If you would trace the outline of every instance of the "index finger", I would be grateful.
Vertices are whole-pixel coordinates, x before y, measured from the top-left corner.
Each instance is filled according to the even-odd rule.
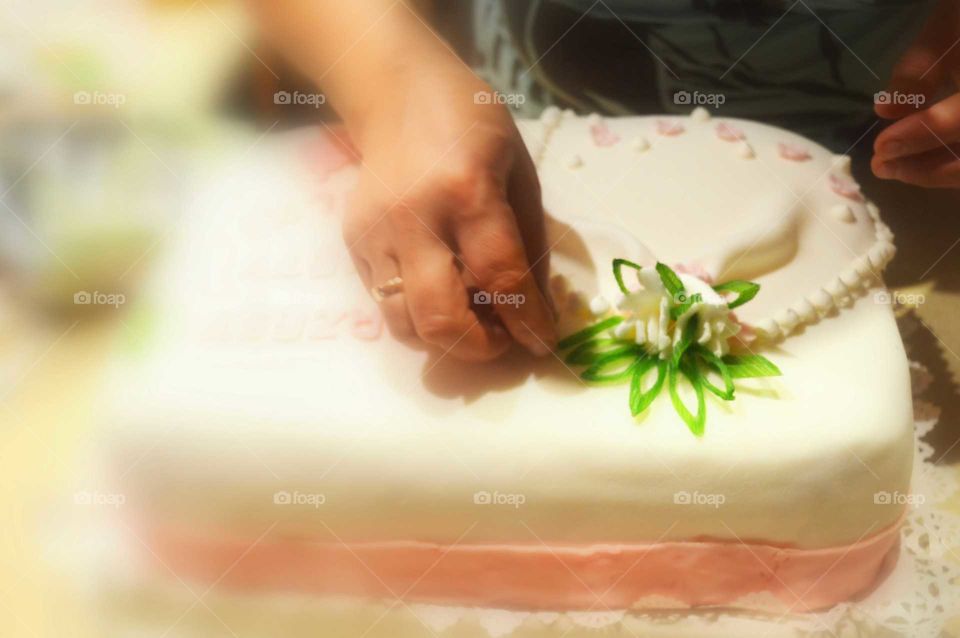
[[[877,156],[884,161],[894,159],[938,149],[960,140],[960,94],[956,94],[939,102],[928,109],[905,118],[890,126],[877,137],[875,148]]]
[[[489,208],[484,215],[464,224],[456,230],[456,240],[464,263],[487,296],[483,301],[492,304],[503,323],[513,338],[531,352],[541,356],[547,354],[555,347],[556,335],[551,311],[529,264],[520,232],[511,209],[505,203]]]

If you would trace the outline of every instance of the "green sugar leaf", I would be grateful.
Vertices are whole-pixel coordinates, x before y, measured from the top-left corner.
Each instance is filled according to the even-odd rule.
[[[689,318],[681,334],[681,338],[674,349],[671,360],[674,365],[678,365],[687,350],[694,342],[699,324],[699,317],[695,315]]]
[[[631,357],[640,357],[646,354],[642,346],[634,343],[623,341],[617,341],[617,345],[594,354],[591,358],[590,365],[592,366],[619,359]]]
[[[664,286],[667,290],[671,297],[670,316],[675,321],[691,308],[693,304],[702,301],[702,295],[698,294],[690,295],[687,293],[681,280],[677,274],[668,266],[659,261],[656,265],[656,269]]]
[[[653,356],[641,360],[634,370],[631,382],[630,397],[631,414],[635,416],[647,409],[660,393],[667,375],[668,362]],[[656,379],[651,387],[646,390],[643,389],[643,381],[646,374],[656,367]]]
[[[675,321],[679,319],[682,316],[696,303],[702,302],[702,293],[696,293],[692,295],[687,295],[685,291],[676,296],[680,303],[671,307],[670,312],[671,318]]]
[[[599,383],[617,382],[625,379],[632,375],[641,358],[647,356],[637,344],[630,344],[621,348],[616,349],[601,356],[588,368],[581,374],[581,378],[588,382]]]
[[[614,327],[623,321],[623,316],[613,316],[599,322],[575,333],[563,339],[558,342],[558,348],[563,349],[577,345],[590,339],[600,333]]]
[[[699,437],[704,434],[706,414],[705,398],[703,382],[695,366],[685,365],[675,365],[671,363],[669,367],[668,385],[672,404],[677,413],[684,421],[692,433]],[[684,403],[678,391],[678,382],[681,375],[685,377],[690,384],[696,394],[697,410],[696,414],[691,413]]]
[[[615,258],[612,263],[613,272],[617,285],[624,294],[629,294],[631,291],[626,286],[623,280],[622,271],[623,266],[627,266],[639,271],[641,270],[641,266],[631,261],[620,258]]]
[[[667,291],[675,298],[679,295],[684,292],[684,287],[682,282],[678,276],[670,267],[658,261],[656,265],[656,269]]]
[[[742,280],[732,280],[712,287],[720,294],[728,292],[736,293],[737,297],[732,301],[727,304],[730,309],[738,307],[748,302],[754,298],[759,291],[760,287],[759,284]]]
[[[714,370],[719,374],[723,381],[724,385],[724,389],[720,389],[711,382],[706,374],[701,375],[703,384],[705,388],[723,400],[730,401],[734,399],[735,389],[733,381],[733,377],[728,367],[721,358],[702,345],[697,344],[693,347],[693,351],[705,366]]]
[[[580,344],[573,349],[564,359],[565,362],[572,365],[590,365],[596,361],[600,356],[609,352],[613,349],[629,343],[619,339],[609,338],[596,338]]]
[[[761,355],[753,354],[747,355],[728,355],[723,357],[723,361],[733,378],[746,378],[779,376],[782,374],[778,367],[765,357]]]

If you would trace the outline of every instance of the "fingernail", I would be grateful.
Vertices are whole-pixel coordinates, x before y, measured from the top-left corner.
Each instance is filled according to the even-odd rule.
[[[893,163],[889,162],[885,162],[880,164],[877,168],[875,172],[878,177],[883,178],[890,178],[894,176],[894,167]]]

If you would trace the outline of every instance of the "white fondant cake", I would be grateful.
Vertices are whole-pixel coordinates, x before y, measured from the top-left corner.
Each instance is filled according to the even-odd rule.
[[[826,606],[869,587],[894,542],[904,500],[909,488],[913,448],[908,366],[878,272],[893,255],[892,236],[849,175],[849,161],[787,131],[755,123],[706,117],[588,119],[551,109],[538,121],[519,123],[540,171],[553,248],[554,283],[563,335],[614,311],[624,303],[609,269],[613,257],[675,265],[686,283],[748,279],[762,286],[754,301],[736,310],[738,337],[776,364],[783,376],[738,381],[735,402],[707,396],[707,431],[693,437],[664,394],[637,417],[631,416],[625,385],[588,386],[559,356],[534,361],[517,352],[489,365],[465,365],[436,352],[406,348],[388,337],[340,242],[339,220],[356,168],[326,161],[320,176],[301,150],[336,155],[328,139],[312,130],[281,138],[200,200],[163,270],[152,301],[149,338],[120,366],[110,454],[130,512],[154,554],[185,577],[212,581],[234,561],[222,584],[235,593],[298,590],[325,595],[398,596],[429,603],[545,609],[628,608],[656,599],[694,607],[770,599],[793,611]],[[615,335],[649,345],[654,332],[637,323]]]

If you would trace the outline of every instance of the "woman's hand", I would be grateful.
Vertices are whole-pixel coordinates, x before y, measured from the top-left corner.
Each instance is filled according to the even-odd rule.
[[[362,157],[361,179],[344,225],[344,236],[364,283],[371,288],[399,275],[403,280],[403,292],[384,299],[381,304],[391,331],[400,338],[416,336],[464,360],[486,360],[500,355],[514,340],[535,354],[547,354],[555,343],[554,326],[546,295],[548,259],[538,177],[512,119],[504,107],[475,99],[476,93],[490,91],[458,58],[417,13],[415,0],[364,0],[360,2],[305,2],[298,0],[248,0],[264,34],[322,89],[341,116]]]
[[[880,117],[899,120],[881,133],[875,141],[872,168],[877,177],[897,180],[925,187],[960,188],[960,93],[955,92],[938,102],[933,102],[941,88],[951,80],[954,89],[960,85],[960,6],[955,0],[941,0],[930,16],[919,37],[896,66],[884,100],[878,100],[876,111]]]
[[[381,306],[393,335],[402,339],[417,337],[465,360],[487,360],[502,354],[514,340],[536,355],[547,354],[555,344],[553,321],[546,294],[548,258],[538,180],[535,169],[509,112],[502,106],[474,96],[492,92],[456,60],[418,66],[415,77],[398,77],[381,93],[378,107],[368,112],[355,137],[363,159],[359,183],[343,227],[344,238],[366,287],[373,287],[399,275],[403,280],[403,292],[383,299]]]

